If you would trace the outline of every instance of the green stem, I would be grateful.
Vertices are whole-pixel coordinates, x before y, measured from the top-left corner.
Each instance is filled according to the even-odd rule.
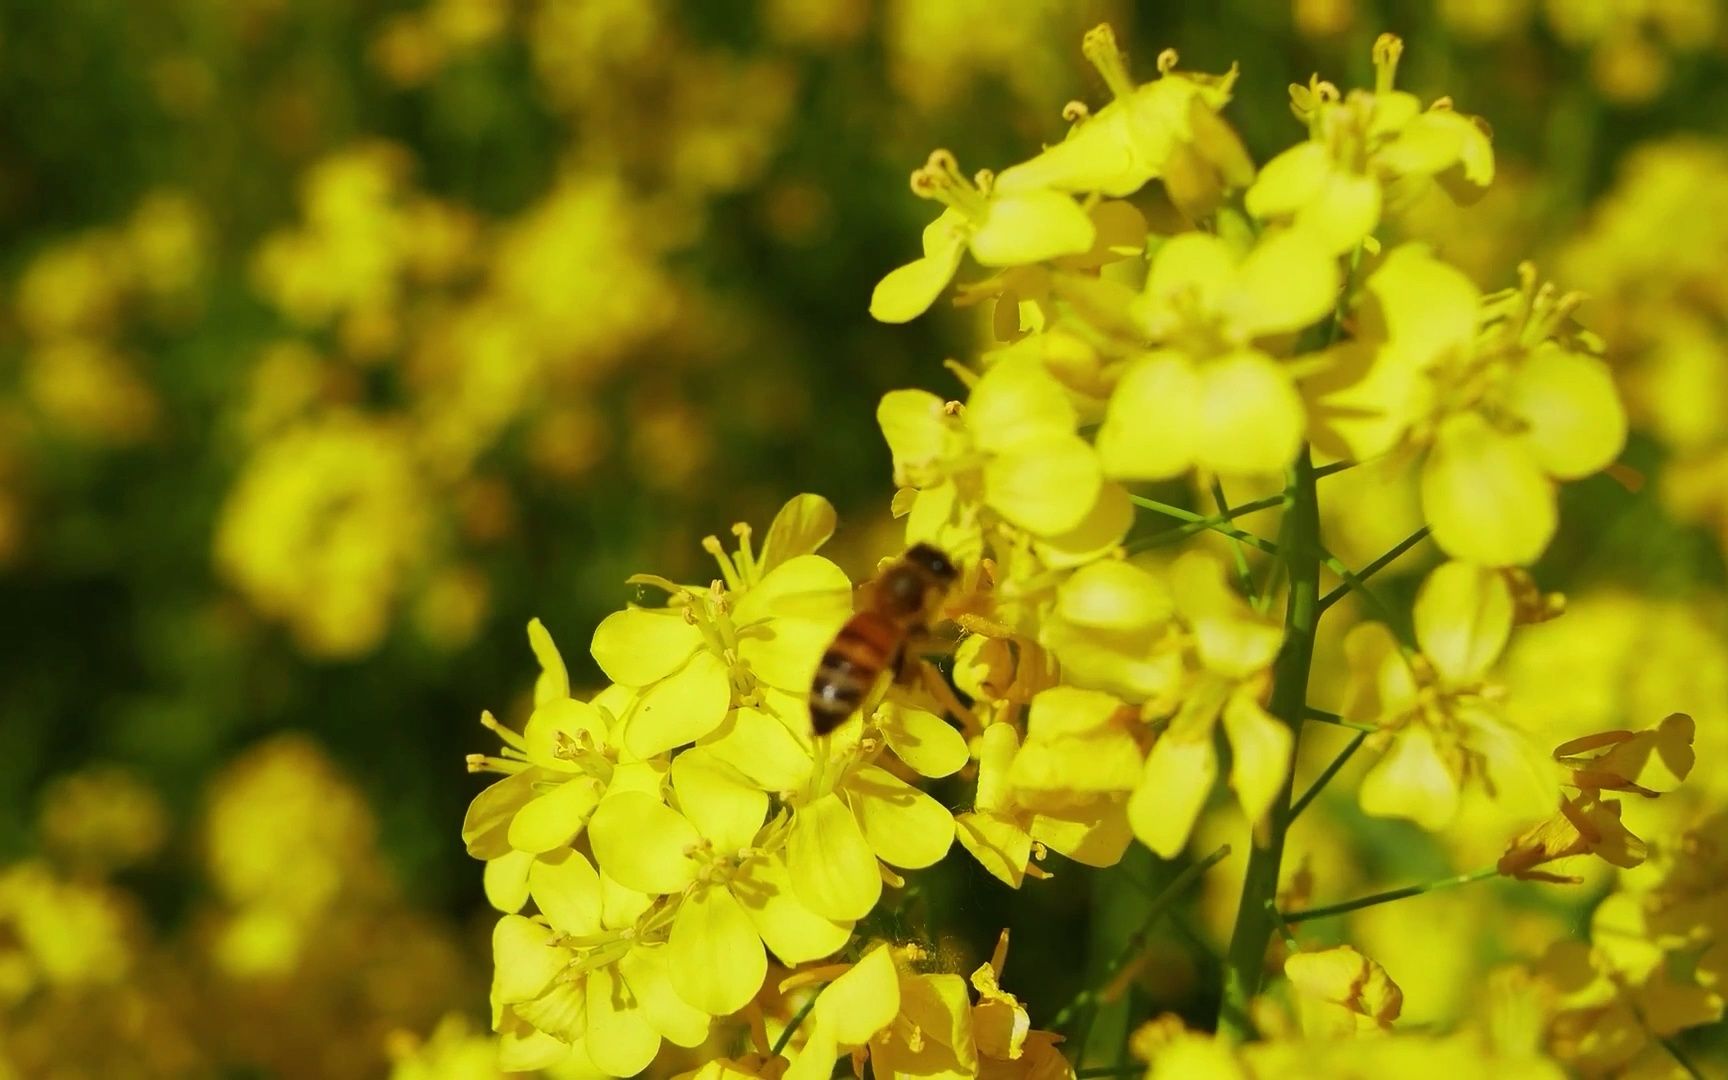
[[[1357,466],[1360,463],[1352,460],[1343,460],[1315,469],[1315,476],[1317,480],[1348,470]]]
[[[1207,517],[1188,510],[1142,496],[1130,495],[1132,504],[1187,522],[1184,526],[1154,534],[1130,545],[1135,551],[1176,541],[1206,530],[1216,531],[1271,554],[1277,554],[1277,548],[1269,541],[1230,525],[1229,519],[1257,510],[1279,505],[1285,500],[1283,496],[1261,500],[1230,509],[1224,513]]]
[[[1240,540],[1232,536],[1231,543],[1235,566],[1246,596],[1252,601],[1257,600],[1253,576]],[[1220,514],[1228,512],[1229,504],[1220,480],[1215,476],[1211,482],[1211,491]]]
[[[1382,729],[1374,726],[1347,720],[1337,714],[1313,708],[1305,708],[1301,711],[1303,719],[1324,723],[1334,726],[1345,728],[1366,734],[1371,734]]]
[[[1370,895],[1346,902],[1307,910],[1283,913],[1284,920],[1291,923],[1329,917],[1410,897],[1492,878],[1499,875],[1498,867],[1490,866],[1467,873],[1422,884]]]
[[[1368,731],[1357,731],[1341,753],[1333,759],[1311,784],[1307,790],[1295,801],[1290,810],[1289,818],[1292,822],[1297,818],[1354,755],[1368,737]]]
[[[1102,995],[1124,968],[1143,951],[1152,932],[1176,900],[1180,898],[1195,881],[1230,853],[1230,847],[1226,843],[1202,859],[1185,868],[1151,899],[1140,926],[1129,938],[1107,966],[1099,986],[1083,989],[1056,1014],[1051,1023],[1051,1028],[1062,1028],[1080,1009],[1090,1007],[1101,999]]]
[[[820,991],[810,996],[792,1017],[787,1025],[776,1039],[771,1049],[771,1054],[778,1055],[786,1046],[795,1032],[813,1009]]]
[[[1145,1075],[1149,1067],[1141,1063],[1132,1063],[1084,1068],[1076,1070],[1074,1075],[1079,1080],[1092,1080],[1092,1078]]]
[[[1284,641],[1274,667],[1269,711],[1291,730],[1293,753],[1305,707],[1316,625],[1318,620],[1320,546],[1318,505],[1312,459],[1306,445],[1297,457],[1286,492],[1290,501],[1280,532],[1279,547],[1289,580],[1284,627]],[[1287,769],[1263,827],[1250,853],[1235,924],[1227,954],[1218,1032],[1227,1039],[1238,1042],[1252,1033],[1249,1005],[1259,988],[1276,917],[1270,905],[1275,902],[1293,786],[1293,769]]]
[[[1429,535],[1430,529],[1424,525],[1362,569],[1353,575],[1341,575],[1345,582],[1327,593],[1320,602],[1322,613],[1343,598],[1352,588],[1363,589],[1363,583]]]
[[[1674,1060],[1688,1075],[1693,1080],[1704,1080],[1704,1075],[1681,1048],[1673,1037],[1662,1037],[1657,1040]]]

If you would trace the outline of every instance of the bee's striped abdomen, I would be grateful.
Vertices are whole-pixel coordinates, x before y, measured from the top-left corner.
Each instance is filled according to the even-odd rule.
[[[865,611],[854,615],[843,627],[822,657],[813,682],[809,705],[814,730],[818,735],[830,732],[857,710],[882,672],[887,668],[903,638],[903,632],[894,622],[875,612]]]

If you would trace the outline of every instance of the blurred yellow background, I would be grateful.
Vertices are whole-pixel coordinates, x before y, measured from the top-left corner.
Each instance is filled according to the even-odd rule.
[[[1567,494],[1565,531],[1538,577],[1575,595],[1574,615],[1527,638],[1511,668],[1553,693],[1555,729],[1690,708],[1705,748],[1728,740],[1722,553],[1728,542],[1728,21],[1717,0],[1311,0],[1169,4],[880,0],[430,0],[161,0],[153,5],[13,0],[0,11],[0,730],[0,1075],[488,1075],[463,1031],[485,1029],[487,923],[479,872],[457,840],[481,708],[519,713],[534,670],[521,628],[539,615],[580,665],[595,621],[631,597],[624,578],[644,568],[682,580],[700,572],[699,537],[768,516],[791,493],[817,490],[841,508],[843,563],[861,573],[888,516],[889,468],[872,409],[885,389],[944,383],[938,364],[978,336],[971,310],[890,328],[867,318],[871,284],[913,253],[928,210],[908,193],[905,174],[939,144],[970,164],[1005,163],[1055,136],[1063,103],[1101,92],[1076,53],[1082,31],[1108,18],[1140,58],[1174,45],[1195,69],[1243,68],[1230,118],[1261,162],[1296,135],[1282,87],[1319,71],[1360,84],[1382,29],[1408,42],[1401,81],[1426,99],[1441,87],[1493,124],[1501,178],[1466,220],[1449,205],[1423,209],[1413,228],[1490,290],[1510,284],[1520,257],[1591,296],[1583,320],[1604,336],[1638,429],[1626,457],[1639,482],[1588,481]],[[1314,815],[1313,872],[1368,885],[1431,859],[1355,822],[1356,852]],[[1019,913],[960,878],[935,896],[981,933],[1098,903],[1074,880]],[[1342,502],[1327,526],[1338,555],[1358,564],[1411,530],[1394,500]],[[1400,983],[1452,979],[1427,1001],[1458,1001],[1482,959],[1399,961],[1409,924],[1359,922]],[[1170,1008],[1208,992],[1175,960],[1146,990]],[[1019,977],[1063,963],[1060,935],[1018,944]],[[1481,901],[1460,894],[1440,919],[1467,938]],[[1568,917],[1532,908],[1532,927]]]

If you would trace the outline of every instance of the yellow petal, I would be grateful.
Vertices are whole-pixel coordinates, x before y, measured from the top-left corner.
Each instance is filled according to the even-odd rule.
[[[1052,191],[1027,191],[1020,193],[999,194],[990,199],[985,220],[970,236],[970,247],[974,258],[983,266],[1016,266],[1088,251],[1093,245],[1095,230],[1090,218],[1070,196]]]
[[[976,445],[987,452],[1003,452],[1034,438],[1072,436],[1078,418],[1061,385],[1047,371],[1039,357],[1020,354],[996,363],[980,378],[969,394],[964,419]]]
[[[1364,778],[1359,790],[1360,804],[1364,812],[1374,816],[1407,818],[1432,831],[1444,828],[1456,815],[1459,802],[1458,782],[1445,765],[1427,731],[1419,726],[1411,726],[1396,734],[1389,749]]]
[[[570,696],[567,671],[561,656],[550,634],[538,617],[528,623],[528,635],[531,648],[541,668],[541,673],[536,682],[533,701],[537,707],[549,701]]]
[[[797,897],[814,912],[834,920],[859,919],[870,912],[880,895],[882,883],[875,857],[852,814],[837,795],[827,794],[796,810],[786,851]]]
[[[489,903],[500,912],[517,913],[526,902],[529,894],[528,875],[537,857],[532,853],[513,850],[486,862],[483,873],[483,887]]]
[[[1134,564],[1118,560],[1104,560],[1079,568],[1058,588],[1057,611],[1062,618],[1072,624],[1111,631],[1132,632],[1150,630],[1167,622],[1175,614],[1174,599],[1165,580]]]
[[[550,789],[550,785],[567,780],[567,774],[536,767],[530,767],[491,784],[474,797],[465,814],[462,829],[462,837],[469,855],[479,859],[495,859],[513,850],[507,836],[518,811],[539,794]]]
[[[1180,354],[1165,352],[1152,354],[1130,365],[1112,394],[1103,423],[1097,435],[1097,453],[1108,476],[1120,479],[1164,479],[1178,475],[1190,466],[1200,445],[1199,417],[1202,382],[1192,362]]]
[[[1197,307],[1202,311],[1215,311],[1234,283],[1239,256],[1227,241],[1208,233],[1189,232],[1179,234],[1164,242],[1154,255],[1144,292],[1144,303],[1155,312],[1173,306]],[[1157,316],[1153,315],[1151,328],[1156,335]]]
[[[671,981],[666,949],[662,947],[634,947],[618,962],[618,971],[635,997],[642,1013],[659,1034],[676,1045],[693,1048],[705,1041],[710,1031],[710,1016],[686,1002],[677,993]]]
[[[494,963],[493,998],[500,1003],[507,1004],[527,1001],[539,996],[571,959],[569,951],[551,946],[552,933],[547,927],[518,915],[506,915],[495,924],[492,939]]]
[[[946,411],[944,399],[923,390],[895,390],[885,394],[878,406],[877,419],[893,458],[896,470],[925,467],[953,453],[955,423]]]
[[[924,256],[890,272],[874,287],[869,310],[873,318],[886,323],[905,323],[923,313],[935,302],[952,278],[965,247],[964,218],[954,210],[945,210],[923,233]]]
[[[1126,804],[1120,801],[1096,802],[1088,811],[1077,810],[1074,818],[1044,814],[1035,815],[1030,830],[1032,839],[1077,862],[1099,868],[1113,866],[1120,861],[1128,845],[1134,838],[1126,811]]]
[[[1066,569],[1087,564],[1110,555],[1123,541],[1134,522],[1134,508],[1127,491],[1120,484],[1104,483],[1091,509],[1077,525],[1065,532],[1035,537],[1033,543],[1034,551],[1045,565],[1054,570]]]
[[[1337,171],[1329,176],[1314,200],[1297,212],[1293,220],[1293,229],[1310,237],[1323,250],[1334,255],[1342,255],[1352,250],[1374,231],[1379,222],[1382,208],[1381,184],[1373,178]]]
[[[555,930],[565,934],[592,934],[601,930],[601,888],[599,876],[585,856],[573,850],[566,849],[537,858],[528,872],[529,889],[536,905]]]
[[[970,757],[965,737],[956,729],[932,712],[907,706],[898,706],[884,711],[880,717],[880,727],[889,746],[900,760],[923,776],[934,778],[948,776],[962,768]]]
[[[1419,649],[1432,661],[1437,672],[1452,686],[1469,686],[1479,682],[1504,649],[1512,628],[1514,611],[1513,599],[1504,577],[1500,572],[1453,560],[1433,570],[1420,589],[1413,611],[1414,632]]]
[[[961,844],[987,872],[1011,887],[1019,889],[1031,854],[1031,836],[1011,821],[985,813],[967,813],[956,817],[956,835]]]
[[[630,1077],[648,1066],[660,1049],[661,1039],[631,990],[615,967],[609,965],[594,970],[589,976],[586,1000],[587,1018],[584,1047],[592,1063],[607,1076]]]
[[[687,894],[680,906],[667,942],[665,958],[674,988],[686,1003],[712,1016],[728,1016],[748,1003],[761,987],[767,971],[767,959],[763,944],[741,904],[726,887],[702,884]]]
[[[784,504],[773,520],[761,544],[758,563],[761,573],[767,574],[783,563],[795,557],[814,553],[830,539],[837,525],[836,511],[827,499],[819,495],[805,493],[794,497]]]
[[[1174,858],[1184,850],[1192,830],[1217,778],[1217,762],[1210,738],[1186,739],[1166,734],[1156,742],[1147,758],[1141,783],[1128,801],[1128,816],[1135,835],[1155,853],[1166,859]]]
[[[1204,364],[1199,370],[1198,413],[1192,421],[1195,431],[1194,456],[1203,467],[1226,474],[1281,473],[1293,459],[1302,441],[1306,419],[1303,404],[1287,373],[1278,364],[1262,353],[1247,350]]]
[[[1169,572],[1176,605],[1193,630],[1200,659],[1207,669],[1232,678],[1244,678],[1270,666],[1283,642],[1283,629],[1272,617],[1257,614],[1229,583],[1223,563],[1210,552],[1188,551],[1176,560]]]
[[[984,500],[1011,523],[1035,534],[1049,535],[1066,532],[1079,524],[1093,508],[1103,481],[1098,457],[1085,441],[1074,435],[1044,437],[1017,444],[1011,452],[998,454],[988,461],[984,470]]]
[[[631,687],[646,686],[671,674],[703,645],[699,627],[685,621],[680,611],[665,609],[630,608],[607,616],[595,631],[591,651],[596,662],[612,681]]]
[[[994,190],[1003,193],[1023,192],[1046,188],[1076,193],[1096,192],[1115,197],[1131,195],[1156,175],[1155,169],[1136,149],[1129,130],[1130,117],[1127,109],[1113,103],[1076,126],[1064,141],[1050,146],[1031,160],[1007,168],[998,175]]]
[[[726,664],[705,647],[689,659],[683,667],[654,684],[642,694],[625,727],[624,741],[630,752],[639,758],[646,759],[704,737],[721,725],[731,704],[732,686]]]
[[[608,739],[607,725],[603,716],[592,704],[561,696],[536,707],[524,729],[523,736],[529,758],[537,765],[567,771],[570,767],[568,757],[560,751],[568,743],[586,737],[594,744],[604,746]]]
[[[1422,467],[1420,485],[1424,514],[1440,547],[1453,557],[1491,566],[1524,565],[1534,561],[1546,547],[1557,525],[1555,495],[1551,484],[1523,444],[1493,428],[1474,412],[1453,416],[1439,428],[1436,444]]]
[[[561,783],[526,804],[511,821],[508,834],[511,847],[519,851],[546,852],[566,844],[583,829],[606,789],[602,781],[586,776],[578,776]]]
[[[639,892],[655,895],[677,892],[694,880],[699,865],[686,853],[698,848],[702,836],[686,818],[644,792],[611,793],[595,811],[589,829],[589,840],[600,870],[620,883]]]
[[[996,723],[988,726],[979,740],[978,758],[979,762],[978,781],[974,804],[978,810],[990,813],[1007,813],[1012,807],[1013,795],[1009,780],[1014,760],[1018,753],[1020,745],[1017,729],[1010,723]]]
[[[1468,348],[1476,333],[1479,291],[1461,271],[1434,258],[1423,244],[1404,244],[1392,250],[1364,284],[1372,304],[1364,314],[1363,333],[1412,345],[1412,361],[1420,366],[1447,351]]]
[[[832,920],[814,913],[796,897],[784,851],[746,861],[732,884],[732,890],[766,945],[785,964],[789,966],[832,955],[850,939],[853,923],[849,920]]]
[[[1609,370],[1603,362],[1550,343],[1534,350],[1516,370],[1508,388],[1508,406],[1527,426],[1522,437],[1543,471],[1561,480],[1582,478],[1607,466],[1620,454],[1626,438],[1626,417]]]
[[[843,1045],[862,1045],[893,1021],[900,1008],[899,978],[889,946],[883,944],[877,946],[822,991],[815,1008],[831,1026],[837,1040]]]
[[[794,618],[808,620],[843,620],[852,613],[852,583],[843,570],[831,561],[819,555],[805,554],[788,559],[766,575],[737,601],[732,613],[733,621],[747,640],[751,636],[745,631],[772,618]]]
[[[730,712],[725,723],[703,748],[718,760],[723,761],[764,791],[791,791],[800,789],[807,782],[812,766],[810,752],[791,731],[787,723],[764,709],[743,707]],[[801,721],[808,726],[806,715]]]
[[[1317,357],[1316,369],[1301,381],[1300,389],[1310,408],[1309,436],[1318,451],[1334,457],[1361,461],[1387,453],[1397,444],[1419,412],[1420,382],[1426,378],[1409,355],[1394,347],[1377,347],[1367,342],[1350,342],[1333,347]]]
[[[1239,692],[1231,696],[1222,713],[1222,720],[1231,748],[1231,782],[1246,817],[1256,825],[1264,819],[1282,786],[1290,768],[1293,745],[1292,733],[1288,727],[1271,716],[1249,695]]]
[[[1344,718],[1355,723],[1379,725],[1414,708],[1417,701],[1417,689],[1412,671],[1399,650],[1397,641],[1389,628],[1382,623],[1363,623],[1349,629],[1344,644],[1350,675],[1345,691]]]
[[[767,815],[768,798],[764,792],[754,787],[720,758],[702,747],[695,747],[676,757],[671,764],[671,779],[681,812],[719,852],[734,852],[750,846]]]
[[[1263,166],[1256,181],[1245,192],[1245,206],[1249,213],[1260,219],[1288,217],[1318,197],[1325,182],[1335,169],[1330,155],[1323,144],[1309,141],[1291,147],[1275,156]]]
[[[896,867],[915,869],[931,866],[943,858],[953,842],[954,828],[952,815],[941,803],[882,769],[874,766],[863,766],[847,780],[843,787],[867,841],[877,857]]]
[[[1340,285],[1338,266],[1331,252],[1303,229],[1267,233],[1239,264],[1230,296],[1228,316],[1251,337],[1294,331],[1315,323],[1332,311]]]

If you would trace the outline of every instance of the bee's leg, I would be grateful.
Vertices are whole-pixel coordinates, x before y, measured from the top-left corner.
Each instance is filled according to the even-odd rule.
[[[944,711],[958,719],[969,735],[982,734],[983,724],[967,704],[963,702],[939,670],[919,654],[909,649],[910,663],[915,670],[913,685],[920,685],[931,695]]]

